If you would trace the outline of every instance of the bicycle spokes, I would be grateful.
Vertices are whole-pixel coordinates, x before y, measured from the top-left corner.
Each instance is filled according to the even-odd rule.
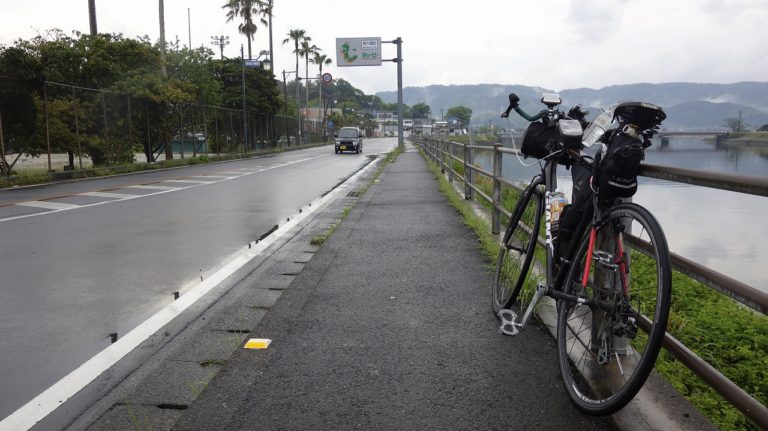
[[[565,292],[584,298],[585,304],[563,301],[560,308],[558,320],[558,349],[563,377],[572,400],[581,410],[593,413],[606,414],[616,410],[629,402],[643,384],[655,361],[662,339],[668,305],[669,280],[668,253],[660,232],[645,210],[631,203],[612,209],[605,221],[583,240],[571,267],[564,286]],[[639,324],[641,319],[651,322],[642,329]]]

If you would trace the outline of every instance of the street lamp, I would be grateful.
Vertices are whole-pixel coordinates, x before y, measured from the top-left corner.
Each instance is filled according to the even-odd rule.
[[[269,60],[265,60],[260,63],[262,68],[266,70],[271,70],[271,64]],[[257,61],[258,61],[264,56],[270,55],[271,52],[267,50],[261,50],[256,60]]]
[[[220,50],[221,59],[223,62],[223,52],[224,46],[228,45],[230,43],[229,40],[229,36],[226,36],[223,35],[219,36],[211,36],[211,44],[219,46]]]

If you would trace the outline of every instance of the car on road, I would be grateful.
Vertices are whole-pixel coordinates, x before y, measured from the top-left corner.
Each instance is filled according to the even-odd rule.
[[[362,152],[363,146],[363,133],[358,127],[343,127],[334,135],[335,139],[335,153],[338,154],[344,151],[354,151],[358,153]]]

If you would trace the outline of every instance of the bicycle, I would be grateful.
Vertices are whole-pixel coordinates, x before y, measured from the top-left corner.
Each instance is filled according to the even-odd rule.
[[[666,115],[660,107],[640,102],[619,104],[596,120],[582,133],[586,113],[577,106],[566,115],[556,108],[562,102],[557,94],[545,94],[540,101],[548,107],[532,117],[518,106],[519,97],[511,93],[509,107],[502,116],[506,118],[512,109],[531,122],[523,138],[522,153],[539,158],[540,171],[520,195],[500,244],[493,284],[493,311],[503,321],[499,331],[513,336],[526,325],[540,299],[547,295],[557,302],[557,328],[556,337],[559,366],[568,396],[580,411],[595,415],[606,415],[616,412],[632,400],[649,376],[661,347],[667,324],[671,292],[671,264],[666,240],[660,225],[649,211],[637,204],[609,194],[606,190],[616,187],[620,196],[633,194],[632,185],[606,176],[602,151],[591,158],[582,151],[584,135],[598,139],[609,148],[621,137],[628,140],[628,135],[646,147]],[[566,206],[559,220],[559,230],[552,229],[551,198],[557,188],[557,164],[569,165],[588,177],[588,186],[578,191],[587,201],[582,212]],[[543,215],[545,215],[545,261],[541,262],[544,280],[538,283],[532,299],[521,318],[511,309],[531,272]],[[603,130],[614,120],[619,123],[617,129]],[[570,239],[566,235],[566,221],[571,228]]]

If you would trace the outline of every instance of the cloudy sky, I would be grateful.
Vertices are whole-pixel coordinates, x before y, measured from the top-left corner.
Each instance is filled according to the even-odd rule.
[[[466,4],[433,0],[397,0],[377,1],[355,0],[275,0],[273,37],[275,49],[275,73],[296,68],[292,48],[281,43],[290,29],[302,28],[334,63],[323,69],[369,93],[396,89],[396,64],[386,63],[379,67],[335,68],[335,38],[348,37],[380,37],[384,40],[403,38],[404,86],[492,83],[537,86],[554,90],[582,87],[598,88],[618,84],[645,82],[694,82],[725,83],[768,80],[768,0],[556,0],[534,1],[510,0],[478,0]],[[87,0],[3,0],[0,21],[0,44],[8,45],[18,38],[30,38],[51,28],[89,32]],[[191,15],[192,45],[219,49],[211,44],[211,35],[229,35],[231,43],[223,53],[228,57],[239,56],[240,45],[246,39],[237,33],[237,24],[225,22],[224,0],[165,0],[166,39],[188,43],[187,8]],[[154,40],[159,37],[158,0],[96,0],[99,32],[122,33],[129,38],[147,34]],[[253,43],[255,53],[268,48],[268,30],[260,27]],[[395,45],[384,44],[383,58],[395,58]]]

